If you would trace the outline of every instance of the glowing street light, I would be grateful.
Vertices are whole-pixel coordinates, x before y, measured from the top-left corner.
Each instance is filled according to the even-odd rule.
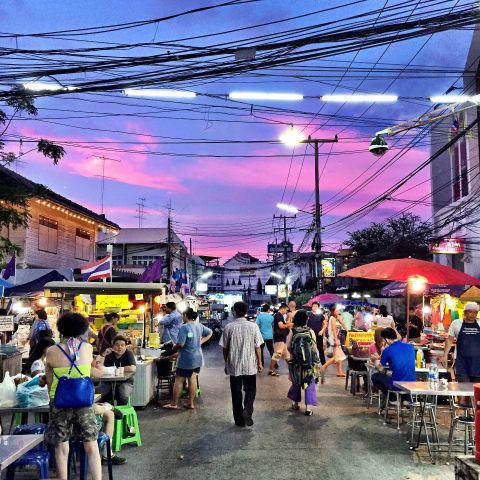
[[[270,275],[275,278],[279,279],[283,279],[283,275],[277,273],[272,271],[271,273],[270,271]]]
[[[277,101],[298,101],[303,100],[304,96],[300,94],[288,93],[277,93],[255,92],[231,92],[228,97],[233,100],[254,100]]]
[[[462,95],[439,95],[437,96],[432,96],[430,97],[430,101],[434,103],[443,103],[447,104],[456,103],[461,103],[469,101],[471,97],[470,96]]]
[[[394,95],[380,94],[335,94],[333,95],[325,95],[321,96],[321,100],[326,102],[345,103],[393,103],[398,100],[398,96]]]
[[[277,203],[276,206],[278,209],[292,213],[296,214],[300,211],[299,210],[297,207],[287,204],[281,203]]]
[[[306,139],[305,135],[301,132],[292,126],[279,137],[281,142],[291,147],[293,147],[305,141]]]
[[[205,279],[209,278],[213,275],[213,271],[208,271],[199,276],[200,279]]]
[[[157,98],[196,98],[196,93],[194,92],[181,90],[167,89],[125,89],[124,94],[128,96],[140,97]]]
[[[78,89],[74,86],[64,86],[59,83],[57,84],[45,82],[35,81],[23,83],[23,87],[28,90],[35,92],[48,91],[73,91]]]

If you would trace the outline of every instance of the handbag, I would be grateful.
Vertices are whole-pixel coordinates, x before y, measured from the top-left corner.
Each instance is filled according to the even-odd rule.
[[[84,376],[76,364],[64,350],[58,345],[57,346],[69,360],[71,365],[67,376],[58,377],[54,372],[55,377],[58,379],[58,382],[54,397],[54,404],[55,408],[72,408],[76,409],[80,408],[91,407],[94,402],[94,386],[91,378]],[[72,378],[69,376],[74,367],[80,373],[81,377],[77,378]],[[81,343],[79,348],[81,348]]]

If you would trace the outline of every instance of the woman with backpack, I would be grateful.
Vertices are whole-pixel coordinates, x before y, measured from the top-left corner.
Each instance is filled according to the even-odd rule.
[[[119,315],[115,312],[111,312],[104,315],[106,323],[102,327],[98,335],[98,344],[97,346],[98,352],[101,356],[107,349],[113,348],[113,340],[117,334],[115,327],[119,320]]]
[[[93,348],[90,344],[80,341],[79,337],[87,331],[88,321],[81,315],[77,313],[66,313],[58,320],[57,327],[61,337],[60,343],[49,348],[46,355],[46,381],[51,399],[50,403],[49,422],[46,439],[55,446],[56,477],[60,479],[67,479],[67,468],[69,449],[69,440],[74,436],[83,442],[84,448],[88,457],[90,473],[94,480],[101,480],[101,460],[97,442],[98,429],[93,408],[94,391],[91,376],[98,378],[102,376],[102,370],[96,367],[93,357]]]
[[[293,327],[286,340],[287,348],[291,355],[289,365],[290,379],[292,383],[287,395],[288,398],[293,401],[292,410],[300,410],[301,392],[303,388],[304,392],[305,410],[304,414],[308,416],[314,415],[310,407],[317,405],[316,390],[316,386],[317,370],[320,365],[319,355],[316,344],[316,337],[314,331],[307,327],[308,315],[305,310],[298,310],[293,317]]]

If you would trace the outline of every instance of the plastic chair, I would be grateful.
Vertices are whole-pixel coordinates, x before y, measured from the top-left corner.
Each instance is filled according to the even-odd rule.
[[[45,434],[47,429],[47,425],[42,423],[36,423],[32,424],[27,424],[16,426],[13,432],[13,435],[34,435]],[[48,451],[44,442],[43,442],[30,451]]]
[[[48,479],[49,473],[49,462],[50,456],[49,451],[33,450],[25,454],[6,468],[6,480],[14,480],[16,468],[25,466],[29,466],[33,465],[37,466],[38,478],[42,480]]]
[[[86,480],[88,473],[88,457],[85,452],[82,442],[77,439],[71,439],[70,442],[67,471],[69,480],[72,478],[71,472],[75,462],[76,457],[78,459],[80,466],[80,480]],[[112,462],[111,453],[111,444],[110,437],[103,432],[99,432],[97,439],[99,450],[106,446],[107,456],[107,463],[109,480],[113,480]]]
[[[129,399],[128,405],[124,406],[116,406],[115,408],[123,413],[123,419],[115,419],[113,442],[113,452],[120,452],[122,445],[130,443],[136,443],[137,446],[142,446],[141,437],[138,421],[137,414]],[[135,432],[131,433],[125,431],[129,428],[133,428]]]

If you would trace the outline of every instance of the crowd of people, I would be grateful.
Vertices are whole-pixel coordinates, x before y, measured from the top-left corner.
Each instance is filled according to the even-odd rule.
[[[254,322],[247,318],[247,304],[239,301],[233,305],[233,320],[225,326],[219,344],[222,348],[226,374],[229,378],[234,423],[239,427],[252,426],[258,373],[268,364],[268,377],[279,377],[278,366],[281,360],[287,361],[290,384],[286,396],[291,402],[291,410],[299,411],[303,398],[305,416],[313,415],[312,407],[317,405],[317,382],[323,382],[325,370],[335,363],[337,377],[344,377],[343,364],[346,358],[344,345],[346,333],[360,324],[359,315],[365,315],[362,310],[356,313],[333,306],[323,312],[318,303],[314,301],[309,312],[303,309],[298,310],[294,301],[280,304],[275,314],[269,305],[263,305]],[[23,372],[31,376],[40,375],[47,388],[51,399],[47,439],[54,444],[58,477],[65,479],[70,439],[74,433],[84,444],[93,478],[101,478],[101,457],[97,444],[98,429],[102,427],[109,436],[113,435],[114,418],[120,414],[113,405],[127,405],[133,389],[133,375],[113,392],[109,385],[100,383],[96,391],[102,395],[100,403],[74,397],[78,392],[69,392],[62,379],[66,378],[81,380],[103,377],[103,367],[118,367],[131,374],[136,372],[135,358],[124,337],[118,334],[115,327],[119,315],[109,313],[94,345],[88,342],[89,321],[79,313],[72,312],[62,315],[56,324],[61,342],[55,343],[44,311],[37,311],[30,339],[30,355]],[[177,360],[172,400],[163,407],[172,410],[178,409],[182,390],[187,386],[188,397],[185,408],[194,409],[198,375],[204,364],[202,345],[212,337],[212,331],[197,321],[197,313],[189,307],[181,315],[174,304],[167,304],[166,315],[160,320],[164,328],[162,340],[172,344],[170,359]],[[385,307],[381,306],[371,320],[375,327],[375,341],[370,348],[370,362],[378,371],[371,376],[372,384],[384,393],[395,388],[394,381],[412,381],[416,379],[414,346],[403,338],[399,327]],[[480,354],[477,348],[480,337],[480,322],[477,318],[479,305],[471,301],[465,307],[464,319],[452,323],[445,346],[444,364],[454,341],[457,345],[456,376],[459,381],[480,381]],[[424,325],[413,310],[410,331],[413,339],[418,339]],[[114,463],[124,464],[126,459],[113,455]],[[386,375],[387,366],[391,373]]]

